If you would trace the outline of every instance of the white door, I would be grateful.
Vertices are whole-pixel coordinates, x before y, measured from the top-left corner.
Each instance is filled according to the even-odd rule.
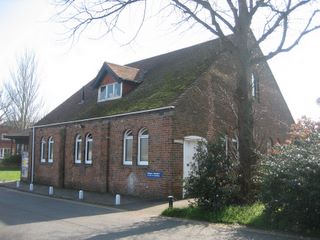
[[[196,152],[197,146],[200,141],[205,141],[205,139],[197,136],[189,136],[184,138],[183,157],[183,177],[184,179],[188,177],[189,177],[191,169],[192,163],[194,163],[194,156]],[[184,195],[184,190],[183,193]]]
[[[193,157],[196,152],[196,149],[198,141],[192,140],[185,140],[184,143],[184,156],[183,173],[183,178],[187,178],[190,174],[191,166],[194,161]]]

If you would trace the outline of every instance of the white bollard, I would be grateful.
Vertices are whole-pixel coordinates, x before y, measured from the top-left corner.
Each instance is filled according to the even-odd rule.
[[[116,194],[115,199],[115,205],[120,205],[121,199],[120,194]]]
[[[83,190],[79,190],[79,200],[83,200],[84,196],[84,194]]]
[[[29,186],[29,191],[33,191],[34,189],[34,185],[31,183]]]
[[[20,181],[17,181],[16,184],[16,188],[20,188]]]
[[[49,186],[49,195],[53,195],[53,186]]]

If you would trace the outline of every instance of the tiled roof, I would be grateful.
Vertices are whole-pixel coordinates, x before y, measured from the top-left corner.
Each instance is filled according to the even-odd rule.
[[[96,78],[83,87],[77,92],[70,97],[36,124],[39,125],[91,118],[111,115],[135,111],[152,109],[172,105],[183,92],[198,78],[203,74],[217,57],[221,48],[220,40],[214,40],[189,47],[139,61],[123,66],[107,63],[109,68],[122,78],[127,80],[136,79],[137,75],[141,76],[140,71],[144,73],[141,83],[130,93],[119,99],[97,103],[98,88],[96,87],[97,79],[100,79],[103,74],[101,69]],[[81,100],[84,96],[84,101]]]
[[[131,81],[136,81],[136,80],[138,77],[139,73],[139,69],[127,66],[123,66],[111,63],[106,63],[115,74],[120,78],[124,80]]]

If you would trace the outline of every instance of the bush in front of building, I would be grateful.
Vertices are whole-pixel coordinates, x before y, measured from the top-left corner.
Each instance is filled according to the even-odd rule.
[[[303,119],[292,128],[291,137],[291,142],[286,145],[274,147],[272,153],[264,156],[262,162],[260,171],[262,175],[261,182],[261,198],[265,205],[265,212],[268,216],[269,224],[276,228],[299,232],[320,232],[319,228],[320,224],[320,130],[320,123],[313,122],[307,119]]]
[[[197,148],[197,152],[194,157],[195,162],[192,165],[190,175],[185,181],[186,197],[194,198],[197,206],[203,209],[214,210],[219,210],[226,206],[233,204],[238,203],[240,190],[238,175],[239,164],[237,160],[226,154],[226,151],[224,138],[221,137],[212,142],[201,142]]]
[[[1,162],[1,165],[4,167],[20,167],[21,165],[21,155],[17,154],[16,155],[6,156],[5,157]]]

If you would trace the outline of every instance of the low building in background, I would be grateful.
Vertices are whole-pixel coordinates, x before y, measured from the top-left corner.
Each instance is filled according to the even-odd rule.
[[[16,131],[18,130],[4,124],[2,125],[0,125],[0,161],[2,160],[6,157],[8,157],[15,154],[16,152],[16,146],[15,141],[7,137],[7,135]]]

